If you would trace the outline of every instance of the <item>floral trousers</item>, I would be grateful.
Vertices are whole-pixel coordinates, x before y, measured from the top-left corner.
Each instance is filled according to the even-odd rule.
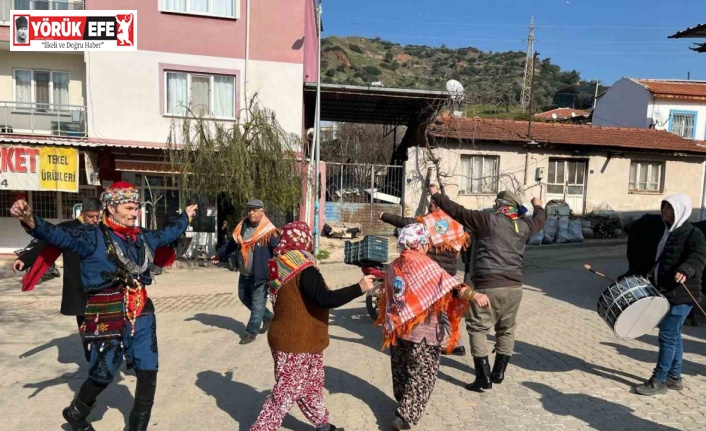
[[[318,427],[328,424],[329,414],[323,403],[324,374],[323,353],[287,353],[272,350],[275,370],[275,385],[271,394],[267,399],[256,421],[249,431],[273,431],[278,429],[291,408],[296,403],[306,418],[313,424]]]
[[[421,418],[435,385],[440,362],[440,346],[428,346],[425,342],[417,343],[398,338],[396,345],[390,347],[394,397],[398,403],[397,414],[410,423],[416,425]]]

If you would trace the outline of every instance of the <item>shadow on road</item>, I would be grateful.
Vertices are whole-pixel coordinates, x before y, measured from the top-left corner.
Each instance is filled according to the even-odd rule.
[[[237,335],[241,336],[245,334],[246,327],[243,323],[238,321],[231,317],[224,316],[206,313],[199,313],[191,317],[184,320],[187,321],[197,321],[205,325],[229,331]]]
[[[521,341],[516,341],[515,351],[517,352],[513,355],[510,367],[514,365],[529,371],[546,372],[567,372],[578,370],[620,383],[631,387],[644,381],[644,376],[638,376],[618,370],[591,363],[583,359],[572,356],[564,353],[558,352],[539,346],[532,345]]]
[[[368,315],[366,309],[363,307],[340,309],[332,309],[330,315],[329,325],[342,327],[349,331],[359,334],[360,338],[352,338],[334,335],[330,335],[331,340],[332,339],[360,344],[371,348],[380,351],[382,344],[382,331],[380,327],[374,325],[374,323]]]
[[[342,370],[327,366],[325,367],[326,377],[326,389],[331,393],[341,393],[350,395],[360,400],[371,409],[380,428],[384,429],[393,418],[397,403],[381,389],[365,380],[359,377]],[[345,428],[345,424],[337,425]],[[390,366],[388,361],[384,366]],[[392,384],[390,380],[390,391]]]
[[[56,338],[46,343],[36,347],[20,355],[20,359],[26,359],[46,350],[57,348],[57,362],[64,364],[76,364],[78,368],[77,372],[63,374],[57,377],[42,381],[23,384],[23,388],[35,389],[27,398],[33,398],[45,389],[55,386],[67,384],[73,394],[77,393],[83,383],[88,376],[89,363],[85,358],[80,336],[76,333],[68,336]],[[99,421],[110,407],[122,412],[126,422],[132,407],[133,397],[129,389],[121,383],[122,379],[120,372],[115,379],[98,398],[96,406],[88,417],[89,421]],[[68,424],[64,424],[65,430],[70,430]],[[67,407],[72,399],[66,399]],[[61,412],[55,412],[56,415],[61,415]],[[125,372],[124,365],[121,371]]]
[[[571,394],[563,393],[545,384],[534,382],[523,382],[522,385],[529,389],[541,394],[541,402],[545,410],[553,414],[563,416],[572,416],[584,422],[594,430],[605,431],[618,429],[629,430],[672,431],[680,431],[676,428],[661,425],[634,415],[634,410],[623,405],[584,394]]]
[[[196,386],[215,399],[218,408],[229,414],[238,425],[237,429],[244,431],[248,430],[256,420],[270,391],[260,392],[249,386],[233,379],[233,373],[229,371],[223,374],[211,370],[198,373],[196,382]],[[284,420],[282,426],[297,431],[308,431],[312,430],[312,425],[301,421],[291,415],[287,415]]]
[[[614,348],[620,356],[625,356],[640,362],[648,364],[640,369],[644,372],[644,381],[651,375],[653,367],[656,364],[658,353],[652,350],[634,348],[616,343],[602,342],[602,345]],[[702,375],[704,365],[684,359],[683,364],[682,374],[693,376]],[[657,341],[655,340],[656,345],[658,345]]]

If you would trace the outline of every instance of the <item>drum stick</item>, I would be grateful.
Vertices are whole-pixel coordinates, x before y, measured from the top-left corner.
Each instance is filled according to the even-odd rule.
[[[699,303],[688,289],[682,281],[681,285],[685,290],[694,302],[694,303],[700,310],[705,317],[706,317],[706,313]]]
[[[607,279],[612,282],[616,281],[612,279],[604,274],[593,269],[592,269],[591,265],[587,264],[585,264],[584,267],[586,270],[597,275]]]

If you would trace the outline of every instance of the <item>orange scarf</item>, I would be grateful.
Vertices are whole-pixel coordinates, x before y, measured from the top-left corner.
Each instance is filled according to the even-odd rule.
[[[470,235],[464,231],[463,226],[446,213],[440,209],[421,217],[417,217],[418,221],[426,226],[429,231],[432,247],[440,251],[452,251],[458,253],[463,249],[466,249],[470,244]]]
[[[243,225],[246,219],[244,219],[237,225],[232,234],[235,242],[241,246],[241,253],[243,258],[243,262],[247,264],[247,259],[249,252],[253,250],[256,245],[266,246],[272,237],[273,236],[279,235],[279,231],[264,214],[261,220],[251,238],[247,240],[243,240],[242,233]]]
[[[406,250],[401,253],[400,257],[394,260],[386,273],[385,282],[385,292],[380,299],[379,307],[382,311],[375,324],[383,326],[384,343],[383,348],[396,344],[397,338],[410,334],[416,325],[425,321],[430,313],[438,314],[445,310],[451,325],[451,331],[445,348],[450,352],[457,344],[460,337],[460,322],[469,302],[453,297],[452,290],[462,285],[456,279],[446,273],[438,264],[422,253],[415,250]]]

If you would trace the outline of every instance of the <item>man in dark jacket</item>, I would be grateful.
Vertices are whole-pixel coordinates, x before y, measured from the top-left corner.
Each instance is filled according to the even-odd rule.
[[[269,273],[268,261],[273,257],[273,251],[279,242],[279,231],[270,221],[265,214],[263,202],[257,198],[246,203],[247,217],[240,222],[227,242],[219,248],[216,254],[211,258],[212,262],[225,259],[229,254],[236,252],[236,266],[240,273],[238,288],[239,299],[251,312],[249,320],[246,326],[246,333],[241,339],[240,344],[248,344],[254,341],[257,335],[266,333],[274,314],[267,309],[267,285]]]
[[[693,307],[687,318],[685,322],[685,325],[693,326],[697,326],[697,320],[695,316],[695,310]],[[706,219],[692,224],[697,228],[706,236]],[[702,301],[706,294],[706,278],[702,273],[701,291],[702,295],[701,296]]]
[[[460,253],[449,249],[443,249],[439,247],[431,247],[426,255],[438,263],[440,267],[450,275],[455,276],[457,272],[457,262]],[[399,228],[403,228],[408,225],[418,223],[417,218],[411,217],[403,217],[388,213],[380,213],[379,218],[384,222]],[[464,346],[458,346],[451,351],[452,355],[464,356],[466,353]],[[430,214],[438,210],[438,206],[432,202],[429,207]],[[441,349],[441,354],[447,354],[445,349]],[[461,253],[466,253],[464,249]]]
[[[661,290],[670,303],[670,310],[659,325],[659,352],[656,366],[650,379],[635,388],[637,393],[643,395],[653,395],[666,393],[668,389],[682,390],[683,386],[681,375],[683,350],[681,331],[683,324],[695,301],[700,300],[702,275],[706,264],[706,241],[701,231],[688,222],[692,210],[690,197],[683,195],[673,195],[664,199],[661,204],[661,215],[646,215],[633,223],[628,240],[627,254],[629,265],[628,275],[639,275],[649,277],[654,285]]]
[[[531,220],[526,219],[521,215],[522,205],[521,198],[509,191],[502,191],[496,196],[494,213],[466,209],[438,192],[438,186],[432,185],[429,189],[432,199],[441,209],[472,231],[476,249],[472,280],[475,290],[485,294],[490,298],[491,307],[482,308],[471,303],[467,327],[471,341],[471,353],[474,359],[476,378],[474,382],[466,385],[466,389],[481,392],[492,387],[492,383],[502,383],[506,369],[514,350],[516,319],[522,297],[524,251],[527,240],[542,229],[545,219],[545,213],[539,198],[533,198],[534,214]],[[497,356],[491,373],[488,355],[487,337],[491,327],[495,327]]]
[[[63,276],[63,285],[60,311],[62,315],[75,316],[79,329],[83,323],[87,299],[87,294],[83,289],[80,276],[80,260],[77,254],[68,249],[62,250],[64,267]],[[97,225],[100,220],[100,212],[102,208],[102,202],[96,198],[88,198],[83,201],[80,215],[75,219],[61,223],[57,226],[69,228],[75,228],[84,224]],[[37,240],[33,246],[14,261],[13,270],[20,271],[33,265],[47,244]],[[85,342],[84,349],[87,360],[90,360],[90,353]]]

